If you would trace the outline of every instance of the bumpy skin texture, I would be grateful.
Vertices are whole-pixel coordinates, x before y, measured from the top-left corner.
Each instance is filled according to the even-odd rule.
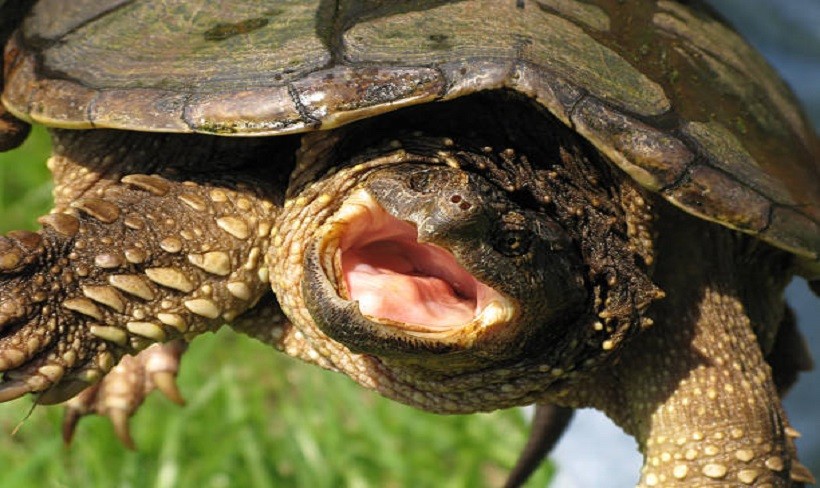
[[[296,357],[341,372],[391,398],[436,412],[475,412],[535,402],[602,409],[637,439],[646,459],[641,482],[645,487],[679,482],[689,486],[732,484],[784,486],[811,478],[797,460],[767,356],[774,349],[785,308],[781,293],[791,272],[792,257],[738,233],[682,214],[636,185],[575,134],[521,96],[495,93],[406,110],[332,131],[305,135],[297,152],[294,138],[239,140],[105,131],[55,131],[55,154],[49,163],[56,179],[55,212],[43,218],[40,233],[11,233],[1,241],[0,357],[5,373],[0,400],[40,391],[39,402],[56,402],[72,396],[107,373],[124,354],[136,352],[152,344],[213,330],[225,322]],[[408,221],[418,237],[450,251],[464,269],[494,291],[474,322],[432,327],[362,314],[344,285],[344,237],[357,243],[356,222],[367,216]],[[411,273],[458,288],[458,282],[414,263]],[[98,409],[92,389],[74,401],[74,415]],[[295,167],[284,198],[282,173],[295,159]],[[122,384],[114,376],[97,391],[117,391]],[[400,245],[384,236],[385,247]],[[111,416],[121,426],[123,414]]]
[[[626,348],[616,369],[599,371],[572,404],[592,404],[602,409],[628,432],[636,437],[646,457],[641,480],[643,486],[664,486],[675,481],[692,482],[695,486],[730,484],[787,486],[792,482],[812,482],[811,474],[797,461],[792,440],[797,434],[788,423],[778,399],[777,389],[764,356],[770,354],[783,308],[781,300],[789,259],[722,230],[693,220],[657,204],[662,218],[657,224],[659,247],[657,265],[653,278],[670,294],[650,310],[656,324]],[[695,244],[691,232],[705,238]],[[663,354],[646,353],[664,350]],[[683,428],[685,418],[690,427]]]
[[[261,161],[289,157],[277,141],[240,142],[188,136],[160,136],[123,132],[54,132],[54,154],[48,163],[55,177],[55,210],[40,220],[44,227],[39,233],[12,233],[2,238],[2,300],[0,318],[3,333],[0,359],[6,375],[0,394],[4,401],[30,392],[41,392],[37,401],[50,404],[69,398],[107,373],[123,355],[140,351],[152,343],[191,336],[230,321],[255,304],[267,292],[267,270],[263,262],[272,220],[282,198],[276,176]],[[77,410],[97,409],[92,401]]]

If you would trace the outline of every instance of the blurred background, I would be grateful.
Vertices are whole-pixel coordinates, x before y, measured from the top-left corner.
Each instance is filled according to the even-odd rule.
[[[231,487],[306,486],[315,487],[416,486],[461,487],[499,486],[527,437],[527,411],[515,410],[467,416],[436,416],[404,407],[362,390],[344,377],[296,362],[227,329],[198,338],[184,359],[179,385],[189,404],[183,409],[153,394],[131,422],[138,452],[124,450],[105,419],[89,418],[82,420],[71,449],[64,449],[59,434],[62,411],[55,407],[36,407],[26,400],[0,405],[0,487]],[[806,106],[816,128],[820,122],[820,0],[712,0],[713,4],[754,44],[785,77]],[[591,411],[582,411],[555,452],[553,487],[633,487],[641,463],[633,440],[625,436],[605,418]],[[23,147],[11,153],[0,153],[0,231],[36,227],[35,218],[49,210],[51,189],[44,163],[48,153],[48,137],[38,128]],[[802,461],[820,476],[820,372],[804,375],[785,403],[794,426],[804,434],[798,441]],[[820,353],[820,303],[799,280],[787,292],[816,356]],[[554,469],[545,464],[527,486],[546,487]]]

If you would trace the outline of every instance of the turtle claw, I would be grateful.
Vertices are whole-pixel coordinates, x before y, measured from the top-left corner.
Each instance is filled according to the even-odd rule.
[[[112,408],[106,412],[112,423],[116,434],[124,446],[131,450],[136,450],[136,446],[130,433],[129,419],[131,414],[127,410],[120,408]]]
[[[796,460],[792,460],[790,475],[791,480],[797,483],[803,483],[813,485],[817,482],[810,469],[795,459]]]
[[[79,420],[85,415],[90,413],[89,406],[94,404],[100,385],[100,382],[85,389],[65,403],[65,412],[62,427],[62,434],[63,440],[66,445],[70,445],[72,441]]]
[[[78,411],[67,407],[64,416],[62,424],[62,435],[63,441],[66,446],[70,445],[73,439],[77,424],[82,416]]]
[[[17,380],[19,381],[11,381],[0,384],[0,403],[16,399],[30,392],[32,388],[24,382]]]
[[[156,389],[160,391],[164,396],[173,402],[181,406],[185,405],[185,401],[180,392],[176,383],[176,375],[168,371],[161,371],[159,372],[155,372],[150,375],[150,378]]]
[[[180,357],[187,347],[187,343],[182,340],[177,340],[154,346],[141,353],[139,357],[144,361],[144,369],[148,376],[147,392],[154,389],[158,390],[171,401],[179,405],[184,405],[185,401],[180,392],[176,383],[176,378],[179,368]]]
[[[70,444],[80,419],[85,415],[98,414],[109,418],[117,436],[128,449],[135,449],[135,443],[130,431],[129,421],[149,394],[154,390],[158,390],[173,402],[180,405],[185,403],[176,383],[180,357],[187,346],[183,340],[176,340],[167,343],[155,344],[147,348],[135,356],[126,356],[98,383],[84,390],[66,403],[66,409],[62,428],[63,438],[66,444]]]

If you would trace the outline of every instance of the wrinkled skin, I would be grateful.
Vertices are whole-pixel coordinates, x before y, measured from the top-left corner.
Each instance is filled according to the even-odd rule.
[[[122,424],[154,384],[166,384],[173,365],[157,376],[144,359],[118,361],[155,343],[190,337],[226,323],[293,356],[346,374],[361,384],[399,401],[442,414],[484,411],[536,402],[601,409],[636,439],[645,457],[641,485],[789,484],[812,480],[797,458],[778,395],[803,363],[769,366],[765,358],[797,332],[781,325],[786,311],[781,293],[791,274],[791,257],[739,234],[683,214],[638,187],[570,131],[524,100],[499,93],[398,112],[328,132],[252,141],[97,131],[55,131],[55,154],[49,163],[56,180],[55,207],[38,233],[12,233],[0,240],[0,361],[5,372],[0,401],[34,392],[42,404],[71,399],[67,436],[81,414],[96,412],[110,415],[126,443],[130,440]],[[119,412],[112,415],[108,393],[120,395],[130,391]],[[122,377],[148,378],[122,389]],[[279,178],[284,167],[294,168],[288,183]],[[79,393],[108,373],[101,385]]]

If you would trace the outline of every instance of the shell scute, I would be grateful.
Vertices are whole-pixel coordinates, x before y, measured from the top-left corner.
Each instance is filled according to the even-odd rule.
[[[757,235],[769,225],[770,201],[747,186],[741,185],[732,177],[725,173],[703,165],[697,165],[690,169],[686,179],[676,186],[662,192],[666,197],[675,204],[682,207],[703,218],[719,222],[736,229]]]
[[[591,141],[626,172],[645,187],[656,191],[673,184],[680,178],[695,156],[689,148],[673,135],[650,126],[611,109],[591,98],[587,98],[577,104],[572,114],[572,120],[577,130]]]

